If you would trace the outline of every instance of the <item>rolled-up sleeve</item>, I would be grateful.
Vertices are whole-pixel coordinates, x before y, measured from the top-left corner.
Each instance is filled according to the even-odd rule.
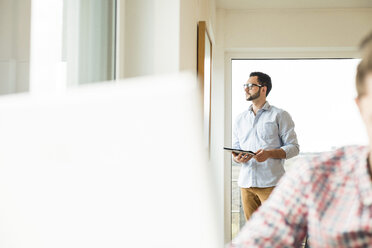
[[[279,117],[279,133],[282,144],[280,148],[284,150],[286,154],[286,159],[289,159],[293,157],[298,155],[300,151],[296,133],[295,132],[295,125],[291,117],[288,112],[284,111],[283,111],[281,115]]]

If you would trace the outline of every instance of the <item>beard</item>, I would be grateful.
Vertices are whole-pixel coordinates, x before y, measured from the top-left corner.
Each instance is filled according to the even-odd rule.
[[[250,96],[245,100],[250,101],[254,100],[260,97],[260,89],[259,91],[252,95],[248,95]]]

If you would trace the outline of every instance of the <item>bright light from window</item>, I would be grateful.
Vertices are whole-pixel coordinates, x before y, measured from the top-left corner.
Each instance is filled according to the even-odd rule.
[[[295,129],[298,136],[301,152],[316,152],[327,151],[340,146],[358,144],[367,144],[367,136],[356,106],[354,100],[356,94],[354,83],[356,67],[360,59],[303,59],[299,60],[232,60],[232,119],[233,123],[238,114],[247,109],[251,103],[246,101],[243,86],[249,77],[250,72],[260,71],[268,74],[272,80],[273,87],[267,99],[270,104],[288,111],[292,117],[296,125]]]

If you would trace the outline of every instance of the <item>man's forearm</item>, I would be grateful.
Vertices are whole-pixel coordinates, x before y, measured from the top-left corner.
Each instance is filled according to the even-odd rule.
[[[269,157],[273,159],[285,159],[286,157],[286,153],[283,149],[279,148],[279,149],[266,150],[269,152]]]

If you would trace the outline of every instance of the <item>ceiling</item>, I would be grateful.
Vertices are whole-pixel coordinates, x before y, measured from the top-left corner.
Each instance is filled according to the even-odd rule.
[[[217,8],[230,9],[286,9],[290,8],[297,9],[306,9],[339,8],[372,8],[372,0],[216,0],[217,4]]]

